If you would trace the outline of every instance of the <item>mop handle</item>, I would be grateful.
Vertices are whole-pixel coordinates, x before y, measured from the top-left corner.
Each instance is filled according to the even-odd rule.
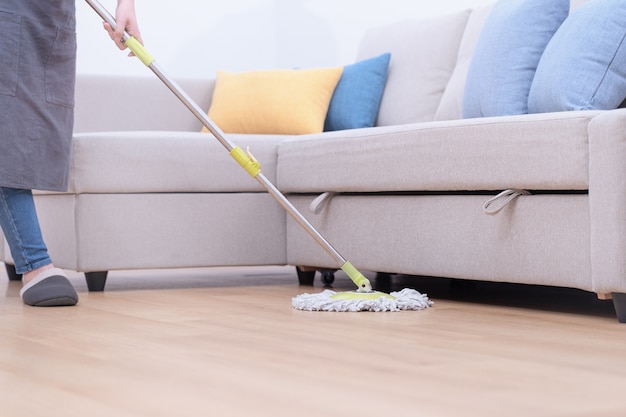
[[[328,254],[337,261],[341,268],[356,285],[358,291],[367,292],[372,291],[371,282],[337,251],[310,223],[276,187],[261,172],[260,165],[249,152],[245,152],[226,138],[223,132],[208,116],[182,89],[178,84],[165,74],[152,56],[138,40],[125,31],[122,40],[136,56],[163,82],[228,151],[233,158],[254,178],[258,181],[261,185]],[[85,0],[101,18],[115,29],[117,25],[113,16],[96,0]]]

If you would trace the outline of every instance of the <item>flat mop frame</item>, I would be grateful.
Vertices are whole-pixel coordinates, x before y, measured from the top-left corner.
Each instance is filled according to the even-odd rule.
[[[295,220],[339,265],[340,269],[344,271],[357,286],[357,291],[367,293],[372,292],[371,282],[338,252],[264,175],[261,171],[259,162],[249,153],[245,152],[226,138],[223,131],[208,117],[206,111],[202,110],[178,84],[165,74],[155,60],[139,41],[125,32],[122,40],[128,47],[179,99],[201,122],[226,149],[230,154],[252,177],[258,181],[261,185]],[[111,27],[116,28],[116,22],[113,16],[96,0],[85,0],[103,20],[111,25]]]

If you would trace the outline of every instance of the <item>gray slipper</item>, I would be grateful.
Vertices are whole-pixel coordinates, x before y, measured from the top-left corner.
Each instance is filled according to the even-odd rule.
[[[47,307],[60,306],[74,306],[78,301],[78,295],[70,282],[61,269],[57,268],[51,268],[43,271],[32,280],[27,283],[20,291],[20,295],[24,303],[31,306]]]

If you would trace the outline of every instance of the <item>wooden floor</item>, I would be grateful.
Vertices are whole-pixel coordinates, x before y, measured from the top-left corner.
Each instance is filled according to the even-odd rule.
[[[626,325],[617,322],[610,302],[597,300],[593,294],[567,290],[486,283],[474,285],[454,284],[444,279],[396,277],[375,285],[386,291],[410,286],[428,294],[436,305],[425,311],[388,313],[333,313],[293,311],[290,298],[302,292],[321,292],[322,287],[299,287],[292,267],[226,268],[111,273],[105,293],[88,293],[81,274],[70,274],[82,298],[78,307],[49,309],[25,307],[19,299],[20,282],[7,282],[3,267],[0,272],[0,415],[4,417],[53,416],[110,417],[143,416],[451,416],[598,417],[626,415]],[[352,284],[339,272],[334,288],[352,290]]]

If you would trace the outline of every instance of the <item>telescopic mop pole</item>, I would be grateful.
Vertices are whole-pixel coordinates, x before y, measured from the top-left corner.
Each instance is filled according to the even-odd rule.
[[[358,287],[358,291],[365,292],[372,292],[371,282],[337,251],[264,175],[261,171],[260,164],[251,154],[247,153],[227,139],[221,130],[208,116],[182,89],[176,82],[166,75],[152,56],[137,39],[125,32],[121,41],[133,52],[135,56],[155,74],[201,122],[226,149],[230,154],[252,177],[258,181],[261,185],[330,256],[334,259],[340,267]],[[85,0],[104,21],[110,24],[112,28],[116,28],[115,18],[96,0]]]

